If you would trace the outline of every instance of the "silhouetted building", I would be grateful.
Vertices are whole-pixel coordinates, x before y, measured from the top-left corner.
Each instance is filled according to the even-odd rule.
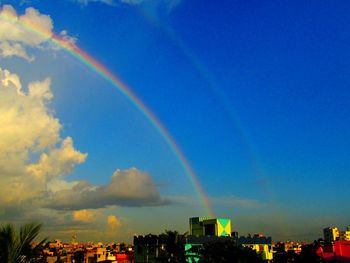
[[[338,228],[334,227],[327,227],[329,228],[324,228],[323,231],[325,243],[326,242],[330,243],[338,239],[340,235],[339,232]]]
[[[159,255],[161,249],[164,243],[161,237],[156,235],[148,234],[149,235],[141,236],[143,235],[138,236],[134,236],[134,254],[135,262],[140,263],[150,263],[155,262]]]

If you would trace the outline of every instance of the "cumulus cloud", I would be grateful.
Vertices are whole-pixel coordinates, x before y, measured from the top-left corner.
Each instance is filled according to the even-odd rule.
[[[85,162],[87,154],[83,154],[78,151],[74,149],[72,138],[67,137],[62,143],[60,148],[54,149],[48,153],[43,153],[37,163],[26,166],[26,171],[38,177],[51,179],[53,177],[65,175],[71,173],[75,165]]]
[[[34,61],[34,56],[29,56],[24,48],[21,44],[17,43],[11,43],[7,41],[2,41],[4,42],[0,42],[0,57],[4,57],[4,58],[16,56],[24,59],[30,62]]]
[[[25,10],[25,14],[21,15],[18,15],[15,9],[10,5],[4,5],[0,11],[0,37],[1,41],[14,41],[18,42],[32,46],[36,46],[41,44],[52,36],[53,24],[51,18],[47,15],[40,14],[39,11],[31,7],[30,7]],[[41,34],[34,32],[29,28],[33,28],[37,31],[41,32]]]
[[[83,209],[84,210],[73,211],[73,220],[80,222],[87,223],[95,221],[96,217],[96,211]]]
[[[22,15],[17,14],[16,10],[10,5],[3,5],[0,11],[0,57],[6,58],[16,56],[24,59],[31,63],[36,58],[32,55],[28,55],[27,50],[28,47],[42,49],[54,35],[53,28],[53,22],[49,15],[42,14],[37,10],[31,7],[27,8],[24,14]],[[72,44],[76,43],[76,39],[69,36],[66,31],[63,30],[60,35],[63,41],[67,41]],[[49,47],[55,47],[52,45],[46,45]]]
[[[0,193],[1,206],[26,203],[27,202],[34,203],[32,199],[39,200],[45,192],[47,183],[54,177],[60,177],[70,172],[76,164],[84,162],[86,155],[81,153],[74,149],[72,140],[69,136],[63,140],[60,136],[60,131],[62,126],[57,118],[54,117],[52,112],[49,108],[49,104],[53,97],[50,87],[51,81],[48,77],[42,81],[31,82],[28,86],[28,92],[23,92],[21,82],[18,76],[0,68],[0,183],[5,186]],[[40,156],[39,161],[35,162],[35,156]]]
[[[58,120],[54,118],[47,106],[50,100],[51,92],[48,86],[50,81],[49,79],[30,85],[29,93],[25,94],[22,90],[22,86],[18,76],[0,68],[0,123],[1,127],[0,132],[0,172],[7,174],[10,170],[18,171],[24,168],[24,163],[28,160],[30,152],[37,152],[54,145],[59,141],[59,133],[61,126]],[[37,87],[38,91],[33,90]]]
[[[76,44],[77,40],[77,38],[75,37],[73,37],[69,35],[67,30],[62,30],[59,35],[59,38],[65,42],[67,42],[71,45],[74,46]]]
[[[109,215],[107,218],[107,224],[110,229],[114,230],[121,226],[121,223],[118,217],[114,215]]]
[[[135,168],[122,171],[118,170],[112,175],[110,183],[105,185],[97,186],[92,185],[85,181],[76,182],[70,189],[64,189],[50,193],[49,203],[47,203],[47,207],[59,210],[68,210],[87,209],[107,207],[112,205],[123,206],[134,206],[138,207],[145,206],[157,206],[169,203],[169,201],[162,199],[151,177],[146,173],[142,172]]]

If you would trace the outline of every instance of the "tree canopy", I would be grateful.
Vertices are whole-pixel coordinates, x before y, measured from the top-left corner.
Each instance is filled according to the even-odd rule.
[[[183,234],[179,234],[179,232],[175,231],[166,230],[161,236],[161,238],[163,245],[162,249],[160,251],[159,255],[157,259],[158,262],[181,263],[186,263],[185,247],[186,239],[186,234],[188,233]]]

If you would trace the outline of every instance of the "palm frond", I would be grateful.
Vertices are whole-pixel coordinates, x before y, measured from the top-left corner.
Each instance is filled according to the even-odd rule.
[[[42,225],[37,223],[30,223],[22,226],[20,228],[19,234],[16,233],[15,227],[11,224],[7,224],[0,226],[0,262],[16,263],[21,262],[29,262],[31,258],[37,254],[38,250],[46,241],[46,239],[40,241],[38,245],[32,248],[32,243],[37,237],[41,229]]]

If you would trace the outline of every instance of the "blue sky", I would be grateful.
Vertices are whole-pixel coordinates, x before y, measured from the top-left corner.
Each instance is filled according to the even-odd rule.
[[[231,217],[233,228],[243,234],[250,232],[263,232],[277,239],[314,239],[322,235],[321,228],[333,225],[343,228],[348,224],[349,145],[349,87],[350,82],[348,44],[350,40],[350,4],[346,1],[296,1],[290,2],[262,1],[159,1],[147,0],[128,3],[117,1],[25,1],[18,6],[15,1],[1,1],[2,5],[10,3],[20,16],[30,6],[51,18],[55,34],[65,30],[75,39],[77,45],[102,63],[112,72],[120,77],[155,114],[168,130],[189,160],[212,203],[215,215]],[[118,204],[99,207],[78,207],[94,214],[100,213],[118,218],[115,235],[108,238],[130,240],[133,233],[161,232],[166,228],[187,231],[187,217],[200,215],[204,212],[188,177],[162,137],[129,100],[102,78],[62,50],[51,50],[29,46],[26,51],[35,56],[35,61],[29,62],[17,57],[0,57],[0,67],[20,76],[24,87],[30,82],[50,77],[53,98],[48,107],[62,125],[60,137],[73,137],[75,149],[88,155],[84,162],[76,162],[70,173],[58,176],[69,182],[84,180],[96,186],[107,184],[115,170],[127,171],[132,167],[149,175],[162,200],[171,200],[156,205],[141,201],[138,207]],[[75,225],[54,233],[64,238],[74,230],[85,240],[93,237],[101,229],[106,227],[98,215],[98,220],[79,220],[71,210]],[[68,225],[71,216],[50,206],[50,216],[56,215]],[[29,159],[34,160],[39,156],[31,152]],[[57,224],[48,226],[48,230],[57,229]],[[50,146],[42,152],[50,152]]]

